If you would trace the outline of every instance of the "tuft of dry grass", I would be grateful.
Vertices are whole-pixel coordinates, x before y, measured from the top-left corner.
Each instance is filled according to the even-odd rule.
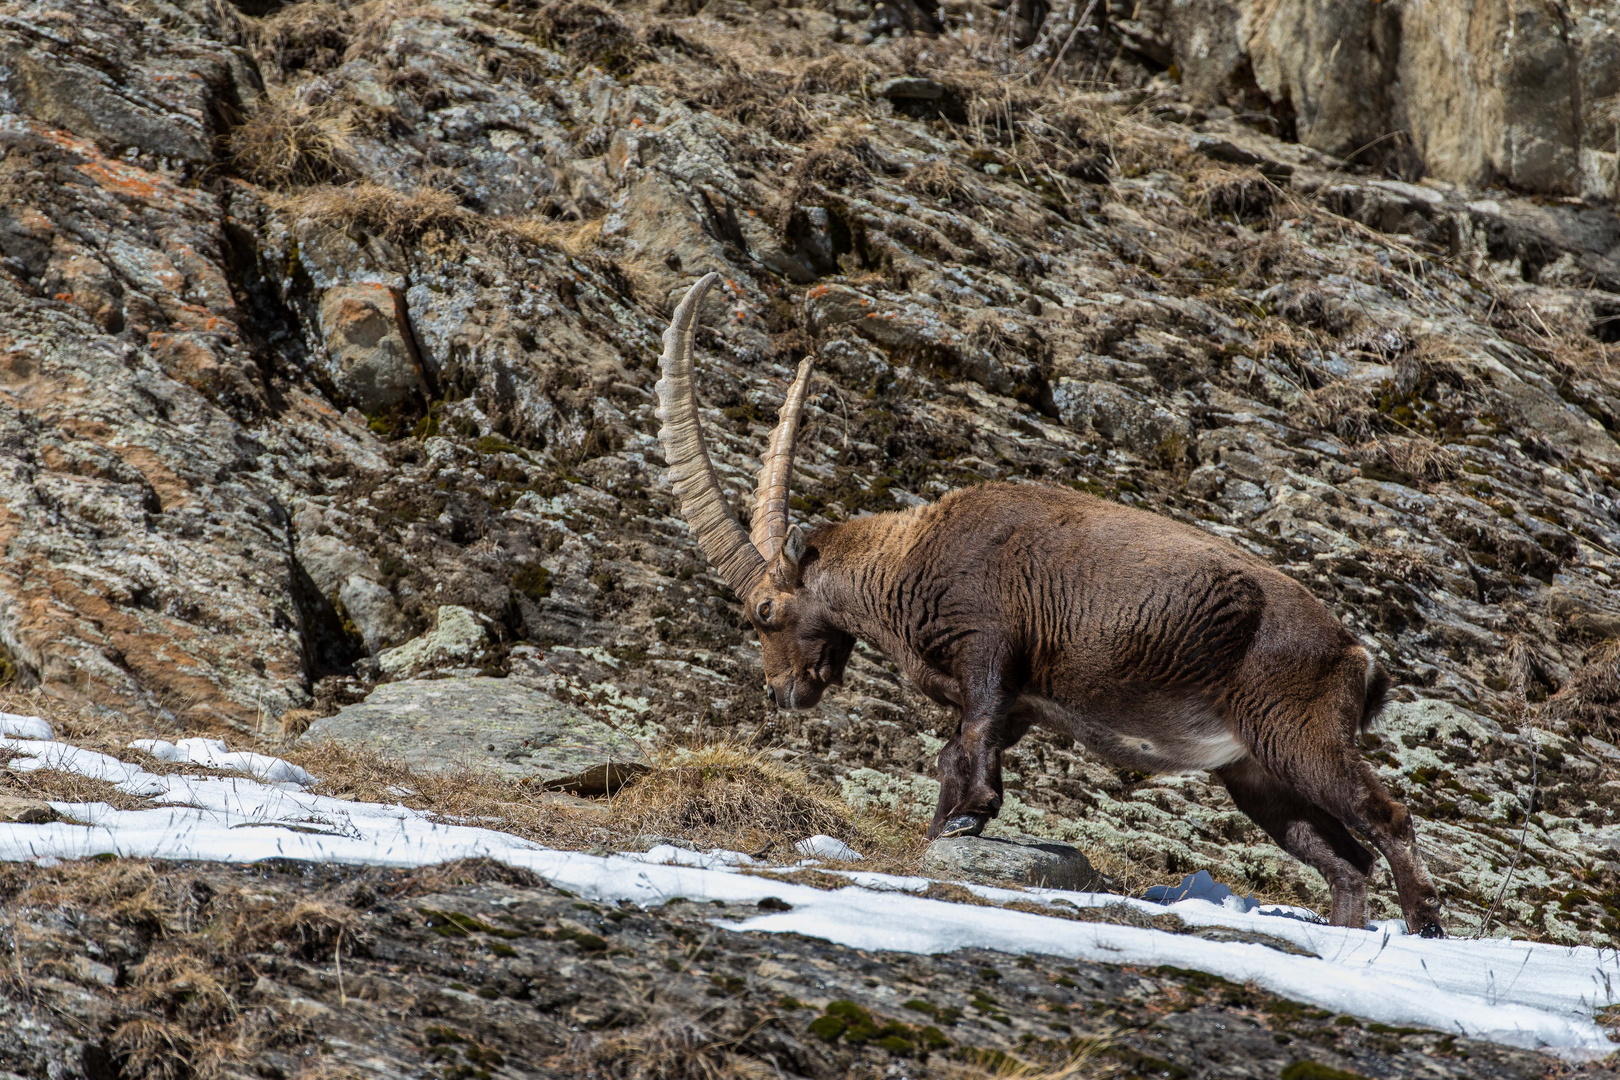
[[[537,218],[510,223],[513,230],[533,243],[558,250],[574,258],[580,258],[593,252],[599,243],[604,223],[600,218],[578,222],[556,221]]]
[[[518,221],[487,217],[465,209],[451,192],[430,187],[407,193],[371,182],[344,186],[322,185],[307,188],[295,194],[270,196],[266,201],[284,215],[343,232],[356,226],[393,244],[442,249],[477,243],[533,245],[558,250],[577,259],[589,255],[597,245],[604,224],[599,220],[559,222],[538,218]]]
[[[933,1074],[939,1080],[1092,1080],[1117,1073],[1101,1059],[1108,1045],[1104,1040],[1092,1039],[1086,1041],[1066,1060],[1056,1065],[1035,1064],[1006,1054],[981,1051],[966,1053],[962,1059],[946,1063],[940,1072]]]
[[[250,181],[276,190],[350,181],[358,175],[352,165],[352,122],[325,109],[316,109],[298,100],[281,102],[269,96],[261,100],[255,114],[229,134],[226,145],[237,173]]]
[[[444,243],[499,226],[490,219],[483,219],[463,209],[454,195],[444,190],[424,189],[407,194],[372,182],[345,186],[315,186],[295,195],[273,197],[268,200],[272,207],[289,216],[342,231],[357,225],[391,242]]]
[[[905,869],[914,866],[924,846],[919,825],[879,810],[857,811],[801,771],[770,758],[762,751],[731,744],[654,751],[652,767],[607,799],[585,800],[544,792],[537,784],[466,768],[419,774],[401,763],[329,740],[309,746],[295,745],[282,753],[321,779],[314,791],[336,797],[400,803],[453,821],[482,823],[549,846],[572,849],[644,848],[648,837],[675,839],[703,848],[717,847],[753,853],[768,850],[791,852],[793,842],[819,833],[834,836],[869,857],[863,867]]]
[[[802,772],[772,759],[759,751],[724,743],[687,751],[667,751],[655,755],[654,768],[625,786],[612,800],[610,813],[616,826],[639,833],[677,837],[704,846],[721,846],[744,851],[757,851],[817,834],[833,835],[859,850],[885,846],[888,839],[856,815],[842,800],[815,784]]]
[[[614,1080],[769,1080],[779,1074],[763,1062],[733,1053],[728,1042],[719,1038],[704,1025],[686,1017],[670,1016],[596,1041],[587,1052],[590,1062]]]
[[[1547,719],[1584,727],[1610,742],[1620,739],[1620,639],[1611,638],[1598,644],[1589,652],[1585,662],[1545,704],[1543,713]]]
[[[1192,201],[1207,216],[1213,218],[1228,218],[1247,223],[1269,220],[1282,195],[1273,183],[1256,170],[1237,172],[1225,170],[1211,170],[1198,177],[1190,193]]]
[[[953,168],[948,160],[934,159],[914,168],[907,176],[902,185],[910,193],[951,202],[961,202],[969,192],[959,176],[959,170]]]

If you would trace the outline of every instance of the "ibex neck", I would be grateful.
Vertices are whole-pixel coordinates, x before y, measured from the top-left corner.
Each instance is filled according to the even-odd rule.
[[[817,550],[817,558],[806,567],[803,584],[808,593],[824,605],[839,629],[892,655],[896,646],[893,586],[904,557],[912,544],[918,518],[912,512],[898,512],[870,516],[820,528],[809,535],[809,544]]]

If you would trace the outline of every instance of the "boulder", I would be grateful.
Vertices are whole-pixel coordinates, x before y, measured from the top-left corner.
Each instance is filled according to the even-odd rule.
[[[1195,101],[1246,111],[1267,107],[1292,123],[1300,142],[1331,154],[1358,156],[1457,183],[1484,184],[1498,181],[1540,193],[1614,197],[1613,127],[1602,105],[1620,91],[1620,40],[1613,11],[1595,4],[1579,19],[1555,8],[1523,1],[1489,4],[1452,0],[1423,0],[1399,5],[1370,0],[1161,0],[1141,6],[1126,35],[1133,49],[1179,67],[1182,85]],[[1389,137],[1391,132],[1409,132],[1411,142]]]
[[[330,363],[328,372],[335,387],[365,413],[375,414],[408,401],[415,394],[429,398],[416,349],[406,322],[403,298],[393,289],[382,284],[353,284],[328,289],[320,299],[319,320]]]
[[[58,814],[46,801],[5,794],[0,794],[0,824],[42,824],[58,820]]]
[[[1096,888],[1101,879],[1082,852],[1071,846],[1047,839],[1020,835],[989,837],[954,837],[935,840],[924,853],[919,870],[925,876],[1004,886],[1024,885],[1082,891]]]
[[[465,667],[474,663],[487,642],[487,634],[475,613],[465,607],[446,605],[438,609],[435,627],[427,633],[396,648],[378,654],[378,661],[382,672],[397,679],[436,668]]]
[[[582,774],[607,762],[642,763],[642,752],[633,740],[600,721],[541,692],[502,678],[475,677],[434,680],[408,680],[381,685],[365,699],[311,725],[303,740],[333,739],[402,760],[418,771],[439,771],[462,764],[508,776],[548,781]]]

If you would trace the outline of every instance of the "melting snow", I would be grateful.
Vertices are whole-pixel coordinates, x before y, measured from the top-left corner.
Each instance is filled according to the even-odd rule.
[[[304,791],[309,775],[278,758],[232,753],[213,739],[142,744],[154,757],[247,773],[265,778],[163,775],[55,740],[49,726],[36,718],[0,714],[0,746],[18,753],[11,769],[60,768],[104,779],[162,805],[124,812],[103,803],[52,805],[75,823],[0,824],[0,860],[45,862],[110,853],[126,857],[247,863],[270,858],[408,867],[484,855],[530,870],[563,888],[602,901],[656,905],[674,897],[748,903],[775,896],[792,908],[722,925],[738,930],[806,934],[856,948],[928,954],[973,947],[1095,961],[1197,969],[1238,982],[1250,981],[1293,1000],[1391,1025],[1418,1025],[1579,1059],[1599,1059],[1619,1049],[1593,1019],[1597,1010],[1620,1002],[1620,952],[1502,940],[1426,940],[1402,934],[1397,923],[1358,931],[1321,925],[1305,910],[1259,907],[1198,874],[1167,891],[1168,905],[1104,894],[969,887],[984,898],[1034,900],[1060,909],[1126,904],[1154,913],[1172,911],[1193,928],[1220,927],[1278,938],[1309,955],[1294,955],[1257,942],[1228,941],[923,898],[928,879],[839,870],[851,885],[831,892],[744,873],[756,860],[733,852],[696,853],[666,844],[645,854],[598,856],[552,850],[495,830],[441,822],[403,806],[333,799]]]

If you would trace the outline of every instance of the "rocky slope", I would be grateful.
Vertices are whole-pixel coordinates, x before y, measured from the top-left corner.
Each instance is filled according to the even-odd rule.
[[[408,3],[65,2],[0,8],[0,442],[0,629],[6,675],[61,699],[245,738],[360,699],[375,683],[419,675],[505,675],[651,740],[746,739],[779,748],[856,799],[931,810],[933,757],[952,723],[875,654],[858,653],[849,686],[806,716],[765,712],[755,651],[726,589],[700,561],[663,482],[651,391],[661,319],[696,274],[721,271],[727,286],[705,313],[699,375],[715,462],[740,508],[791,367],[809,350],[822,358],[793,489],[806,523],[905,506],[987,478],[1063,483],[1197,523],[1269,558],[1330,602],[1403,684],[1367,752],[1415,812],[1456,933],[1473,932],[1500,891],[1493,930],[1606,943],[1620,918],[1613,653],[1619,544],[1620,222],[1600,197],[1613,149],[1594,118],[1557,152],[1590,164],[1579,183],[1490,156],[1453,169],[1415,125],[1405,164],[1360,155],[1274,80],[1259,37],[1242,37],[1254,92],[1213,91],[1190,61],[1199,27],[1114,4],[1067,14],[1077,46],[1041,51],[1058,26],[1041,7],[1015,7],[1010,56],[1007,14],[974,3],[805,6]],[[1017,748],[1005,829],[1076,840],[1127,886],[1204,868],[1238,887],[1321,904],[1322,884],[1280,853],[1205,778],[1120,775],[1039,732]],[[1607,31],[1597,5],[1560,38],[1584,73],[1570,100],[1598,108]],[[1400,19],[1439,18],[1444,5],[1405,4]],[[1253,13],[1209,5],[1249,34]],[[1420,113],[1408,97],[1365,119]]]
[[[722,932],[712,920],[741,919],[786,906],[782,901],[714,906],[675,901],[647,910],[582,902],[508,867],[473,862],[408,873],[263,865],[251,868],[200,866],[63,868],[0,885],[28,913],[19,978],[26,992],[0,999],[0,1064],[17,1075],[100,1079],[116,1075],[176,1075],[189,1060],[222,1077],[643,1077],[700,1078],[944,1076],[970,1080],[1006,1075],[1343,1079],[1411,1075],[1523,1080],[1549,1075],[1547,1058],[1441,1033],[1357,1022],[1197,972],[1052,962],[973,950],[936,958],[864,953],[797,936]],[[1614,1076],[1598,1067],[1552,1066],[1562,1075]],[[1057,1070],[1008,1072],[1013,1055]]]

